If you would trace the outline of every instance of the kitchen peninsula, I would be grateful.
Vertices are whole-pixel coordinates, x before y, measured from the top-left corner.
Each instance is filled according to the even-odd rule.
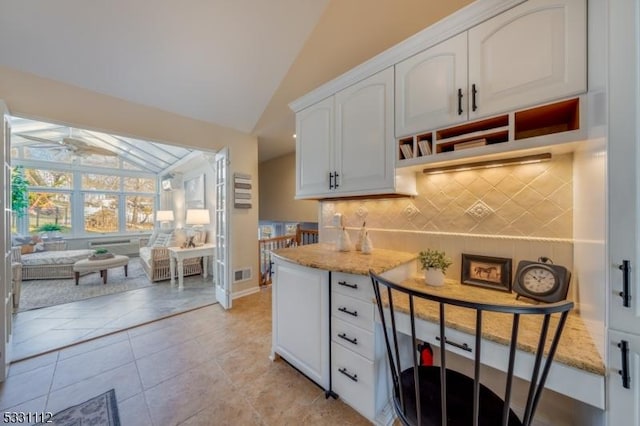
[[[371,421],[381,424],[388,423],[390,414],[388,407],[388,375],[380,326],[376,321],[371,282],[367,274],[370,269],[404,285],[442,293],[451,296],[506,303],[527,303],[522,301],[514,302],[515,295],[461,284],[449,278],[443,288],[427,287],[421,279],[416,277],[416,254],[376,248],[370,256],[357,252],[337,252],[332,244],[315,244],[296,248],[281,249],[274,252],[276,270],[273,291],[273,337],[272,360],[277,353],[322,387],[330,395],[337,395]],[[601,409],[604,408],[604,383],[605,367],[578,311],[569,316],[548,381],[547,388]],[[437,315],[433,315],[427,306],[417,310],[419,336],[436,347]],[[506,351],[508,342],[498,321],[493,322],[484,336],[485,344],[498,354]],[[462,313],[446,326],[455,340],[466,339],[473,348],[473,339],[469,332],[468,316]],[[491,367],[501,371],[505,359],[496,358]],[[468,353],[451,348],[446,348],[462,357],[469,357]]]

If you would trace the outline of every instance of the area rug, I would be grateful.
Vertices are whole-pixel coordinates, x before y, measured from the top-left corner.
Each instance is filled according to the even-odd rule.
[[[103,286],[102,279],[99,273],[93,273],[81,276],[77,287],[74,279],[33,280],[23,281],[18,312],[62,304],[95,297],[148,287],[152,285],[145,273],[138,257],[132,257],[129,262],[127,278],[125,276],[123,267],[109,269],[107,284]]]
[[[105,393],[90,399],[80,404],[70,407],[55,414],[50,419],[46,419],[41,423],[37,423],[37,425],[70,426],[120,426],[120,421],[118,411],[117,402],[114,388]]]

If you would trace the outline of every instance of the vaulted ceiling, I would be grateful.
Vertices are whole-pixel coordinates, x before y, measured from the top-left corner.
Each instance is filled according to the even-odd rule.
[[[0,0],[0,65],[26,72],[132,102],[254,134],[258,137],[260,162],[294,151],[294,116],[288,107],[288,103],[471,2],[471,0],[323,0],[188,0],[178,3],[165,0],[60,0],[56,1],[24,0]]]

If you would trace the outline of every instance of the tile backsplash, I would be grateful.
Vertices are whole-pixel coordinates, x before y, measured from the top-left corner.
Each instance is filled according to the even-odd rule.
[[[329,225],[334,212],[342,213],[347,227],[359,227],[365,220],[368,228],[373,228],[490,235],[571,239],[573,209],[572,154],[565,154],[546,162],[435,174],[417,174],[418,197],[378,200],[322,202],[322,224]]]
[[[534,260],[541,256],[550,257],[554,262],[571,268],[573,261],[573,154],[557,155],[547,162],[434,174],[417,174],[418,195],[410,198],[334,201],[321,202],[320,225],[320,241],[334,242],[336,233],[332,220],[334,213],[340,213],[353,241],[360,226],[365,221],[375,247],[417,252],[427,248],[443,249],[454,262],[447,272],[447,277],[460,279],[461,253],[512,258],[514,270],[519,260]]]

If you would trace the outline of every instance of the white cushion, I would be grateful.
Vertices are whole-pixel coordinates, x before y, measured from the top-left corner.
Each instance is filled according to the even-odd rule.
[[[154,230],[148,240],[146,247],[152,247],[157,237],[159,232],[158,230]]]
[[[173,232],[169,233],[158,233],[158,234],[152,246],[153,247],[165,247],[169,246],[170,243],[173,236]]]
[[[23,265],[32,265],[30,266],[47,265],[72,264],[79,260],[86,258],[94,252],[92,250],[84,249],[79,250],[48,251],[45,251],[23,255],[21,256]]]

